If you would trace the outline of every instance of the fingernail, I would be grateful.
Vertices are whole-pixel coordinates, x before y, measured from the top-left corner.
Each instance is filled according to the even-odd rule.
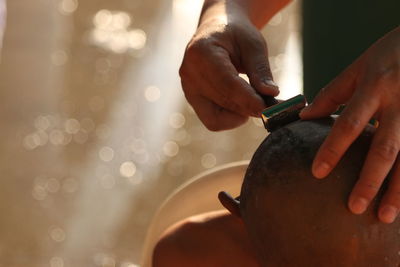
[[[268,85],[278,87],[278,86],[273,80],[269,79],[264,79],[263,82]]]
[[[380,211],[380,216],[379,216],[381,220],[382,221],[386,223],[392,223],[395,219],[396,218],[398,213],[398,209],[394,206],[390,205],[385,205]]]
[[[269,79],[264,79],[263,82],[264,84],[272,89],[277,90],[275,91],[279,92],[279,87],[273,80]]]
[[[304,114],[302,113],[307,113],[311,108],[312,104],[310,104],[308,105],[301,110],[300,115]]]
[[[313,173],[316,178],[322,178],[329,174],[330,169],[331,169],[329,164],[325,162],[317,162],[313,170]]]
[[[356,214],[360,214],[364,212],[366,210],[368,203],[367,199],[359,197],[351,201],[350,206],[351,211]]]

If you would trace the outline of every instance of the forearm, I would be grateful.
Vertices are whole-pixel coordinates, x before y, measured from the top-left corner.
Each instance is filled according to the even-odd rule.
[[[287,4],[291,1],[289,0],[205,0],[204,3],[200,19],[200,23],[209,19],[214,19],[216,16],[227,21],[234,20],[238,16],[244,16],[248,17],[253,24],[258,28],[262,28],[269,20]]]

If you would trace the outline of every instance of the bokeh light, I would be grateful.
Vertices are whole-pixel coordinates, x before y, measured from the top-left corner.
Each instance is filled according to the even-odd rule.
[[[210,153],[205,153],[201,158],[201,163],[204,168],[211,168],[215,166],[217,162],[216,156],[214,154]]]
[[[51,193],[55,193],[59,191],[60,187],[60,185],[59,181],[55,178],[51,178],[49,179],[48,179],[45,186],[47,191]]]
[[[49,230],[49,234],[52,240],[54,240],[56,242],[62,242],[64,241],[66,237],[66,233],[65,232],[62,228],[55,226],[51,226]]]
[[[45,116],[38,116],[34,121],[34,123],[35,127],[39,130],[43,130],[43,131],[47,130],[50,126],[50,122],[48,118]]]
[[[114,157],[114,150],[112,148],[105,146],[107,147],[102,147],[99,152],[99,156],[102,161],[107,162],[111,161]]]
[[[47,197],[47,193],[45,188],[44,187],[39,185],[35,185],[32,191],[32,195],[35,200],[39,200],[39,201],[43,200]]]
[[[131,28],[132,18],[127,12],[121,11],[113,11],[104,9],[99,11],[94,15],[93,20],[94,29],[91,32],[91,43],[110,51],[120,54],[132,50],[134,51],[143,49],[145,47],[147,39],[146,33],[141,29],[135,28]]]
[[[65,15],[69,15],[76,11],[76,10],[78,7],[78,0],[61,0],[59,6],[59,11],[63,14]]]
[[[120,167],[120,174],[125,177],[131,177],[135,175],[136,171],[136,166],[133,162],[129,161],[122,163]]]
[[[172,141],[167,141],[163,146],[163,151],[166,156],[172,157],[176,156],[179,152],[179,147],[176,142]]]
[[[80,129],[80,124],[78,120],[73,118],[69,119],[68,118],[65,122],[65,131],[70,134],[77,134]]]
[[[60,130],[56,129],[51,131],[49,136],[50,142],[54,145],[62,145],[64,141],[64,133]]]
[[[182,127],[185,123],[185,117],[180,113],[174,113],[169,116],[169,123],[171,127],[177,129]]]
[[[15,203],[6,206],[2,231],[13,234],[2,236],[4,245],[0,250],[10,266],[18,265],[20,261],[28,259],[31,266],[101,266],[138,267],[146,231],[152,216],[168,194],[198,173],[225,163],[249,158],[266,134],[260,119],[254,118],[238,129],[220,132],[211,132],[201,123],[193,109],[184,98],[179,79],[179,68],[186,42],[192,36],[200,10],[201,1],[180,0],[166,1],[122,0],[97,2],[80,0],[25,1],[22,9],[20,1],[9,0],[7,4],[11,15],[7,17],[6,45],[2,51],[3,107],[6,111],[0,139],[3,148],[4,172],[0,195],[2,203]],[[269,42],[269,58],[274,77],[278,83],[281,72],[287,69],[288,60],[293,58],[282,43]],[[270,20],[269,28],[277,31],[284,40],[282,27],[288,23],[288,16],[283,13]]]
[[[64,260],[60,257],[52,257],[50,260],[50,267],[64,267]]]
[[[144,95],[146,100],[149,102],[155,102],[160,99],[161,94],[160,89],[154,86],[150,86],[146,88],[145,91]]]

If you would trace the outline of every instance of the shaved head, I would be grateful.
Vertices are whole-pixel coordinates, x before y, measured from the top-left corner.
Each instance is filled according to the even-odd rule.
[[[358,177],[368,150],[374,131],[373,126],[366,129],[349,149],[336,168],[325,179],[319,180],[312,177],[311,168],[313,159],[319,147],[328,134],[334,121],[333,117],[311,121],[299,121],[280,128],[269,135],[258,148],[250,163],[242,186],[240,202],[240,213],[252,242],[263,266],[377,266],[399,266],[400,262],[400,225],[398,220],[391,224],[380,223],[377,217],[377,198],[363,215],[354,215],[347,208],[347,199]]]

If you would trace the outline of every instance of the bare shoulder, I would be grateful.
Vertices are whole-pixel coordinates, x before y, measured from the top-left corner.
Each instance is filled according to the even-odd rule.
[[[244,227],[241,221],[226,211],[215,211],[190,217],[172,226],[164,232],[153,253],[153,266],[157,267],[182,266],[257,266],[255,258]]]

